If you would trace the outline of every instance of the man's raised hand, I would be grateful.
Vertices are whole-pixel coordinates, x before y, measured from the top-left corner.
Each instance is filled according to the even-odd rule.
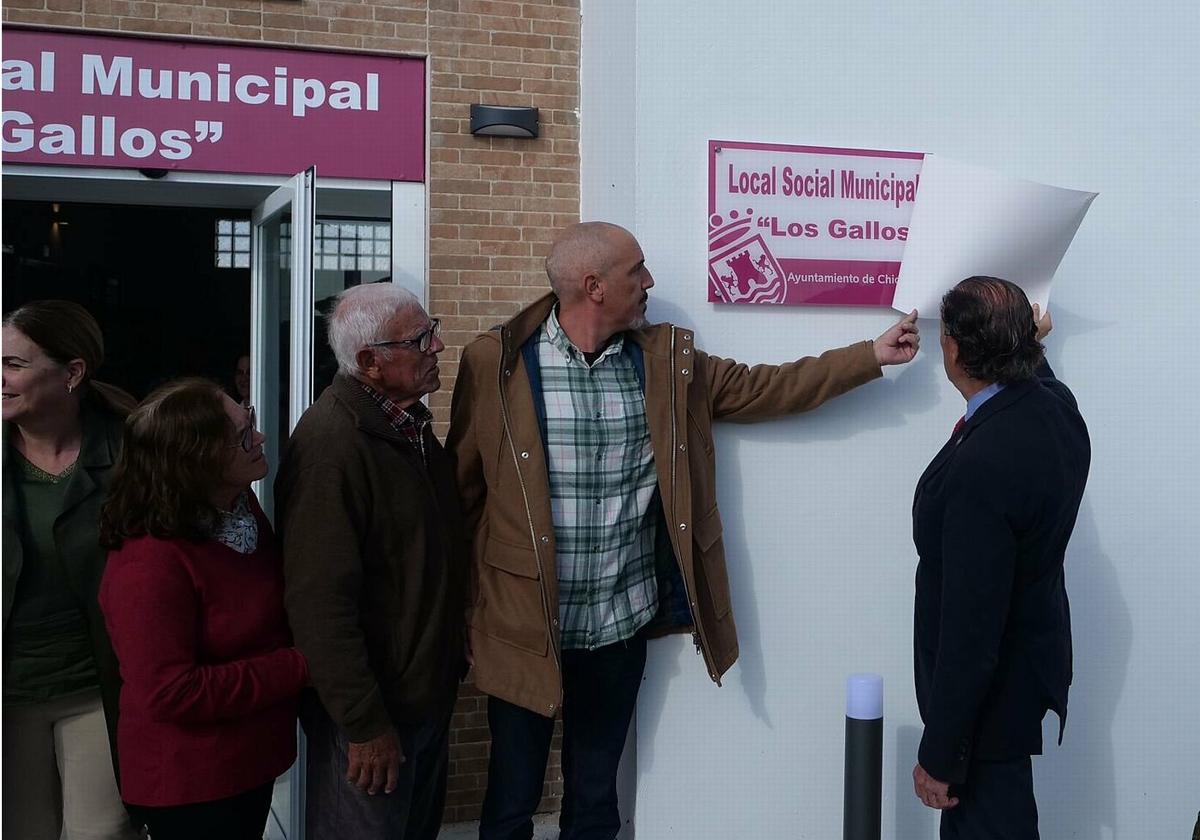
[[[920,340],[919,329],[917,325],[918,310],[913,310],[874,341],[874,351],[877,362],[881,366],[903,364],[910,362],[918,352]]]

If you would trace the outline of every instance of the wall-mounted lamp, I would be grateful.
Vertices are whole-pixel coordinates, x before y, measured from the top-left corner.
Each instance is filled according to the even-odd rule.
[[[470,131],[472,135],[526,138],[535,138],[539,136],[538,119],[538,109],[534,107],[479,105],[472,104],[470,111]]]

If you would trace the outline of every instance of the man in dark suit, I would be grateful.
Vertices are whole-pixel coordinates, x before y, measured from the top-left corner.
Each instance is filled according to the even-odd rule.
[[[920,560],[917,570],[914,631],[916,696],[925,727],[913,775],[917,796],[928,806],[942,810],[941,840],[1035,840],[1039,837],[1030,756],[1042,752],[1041,723],[1047,708],[1058,713],[1061,739],[1071,678],[1071,632],[1063,564],[1091,463],[1088,432],[1070,390],[1053,376],[1040,341],[1051,328],[1049,316],[1040,318],[1018,286],[996,278],[972,276],[943,297],[941,342],[947,376],[968,402],[966,414],[920,479],[914,501],[914,539]]]

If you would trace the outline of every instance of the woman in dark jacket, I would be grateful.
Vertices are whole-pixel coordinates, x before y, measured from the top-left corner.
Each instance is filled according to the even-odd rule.
[[[70,838],[129,838],[135,836],[118,795],[109,736],[115,729],[119,677],[96,597],[106,555],[98,540],[100,509],[119,447],[123,420],[135,403],[126,393],[93,380],[104,359],[101,328],[84,308],[68,301],[32,301],[5,316],[3,323],[3,810],[3,836],[57,840],[65,827]]]
[[[139,406],[126,422],[124,444],[101,521],[102,542],[112,549],[100,589],[100,602],[123,678],[118,746],[123,798],[136,818],[148,825],[153,840],[260,840],[268,817],[273,783],[294,762],[299,693],[308,680],[306,660],[293,646],[284,611],[281,558],[269,524],[249,487],[268,472],[253,408],[239,406],[214,382],[187,378],[161,387]]]

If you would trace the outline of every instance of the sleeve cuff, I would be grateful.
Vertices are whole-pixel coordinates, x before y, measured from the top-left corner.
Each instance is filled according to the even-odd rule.
[[[967,770],[972,751],[970,739],[964,737],[956,744],[936,743],[927,728],[918,750],[918,762],[933,778],[941,782],[960,785],[966,782]]]
[[[331,718],[342,728],[351,743],[364,743],[382,734],[394,725],[385,707],[379,687],[376,685],[362,702],[348,712],[344,720],[339,721],[331,713]]]

